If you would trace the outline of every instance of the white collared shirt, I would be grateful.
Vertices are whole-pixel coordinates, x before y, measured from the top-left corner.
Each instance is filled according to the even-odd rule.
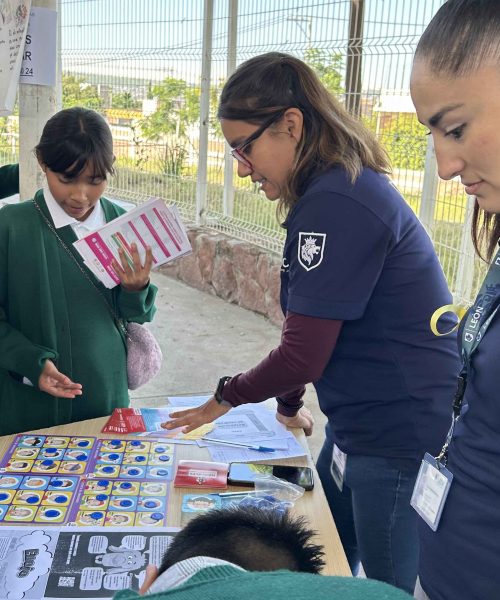
[[[159,576],[151,585],[145,595],[150,595],[168,590],[183,584],[199,571],[205,568],[221,565],[228,565],[238,570],[245,571],[243,568],[233,563],[212,557],[202,556],[198,556],[183,560],[171,566]]]
[[[56,230],[70,224],[79,240],[90,232],[95,230],[102,226],[106,223],[104,212],[100,201],[96,204],[88,217],[83,221],[79,221],[65,212],[61,206],[57,203],[49,189],[47,184],[44,184],[43,189],[44,198]]]

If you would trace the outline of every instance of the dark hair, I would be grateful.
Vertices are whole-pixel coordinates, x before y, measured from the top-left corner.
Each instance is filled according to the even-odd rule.
[[[288,212],[303,192],[311,176],[335,165],[343,167],[354,181],[364,167],[369,167],[379,172],[388,172],[389,166],[387,156],[378,143],[374,135],[357,119],[346,111],[339,101],[334,98],[323,85],[313,70],[304,62],[290,55],[277,52],[270,52],[252,58],[241,64],[224,85],[219,102],[218,119],[239,120],[260,125],[273,115],[292,107],[298,108],[304,114],[303,134],[296,151],[295,164],[282,191],[279,207],[283,212]]]
[[[484,65],[493,62],[500,63],[500,0],[448,0],[437,12],[422,35],[416,49],[415,60],[423,60],[433,72],[441,76],[459,77],[472,73]],[[472,235],[475,249],[480,258],[491,259],[500,235],[500,215],[487,213],[480,208],[476,199],[472,222]]]
[[[282,569],[301,572],[318,573],[324,565],[322,547],[311,542],[315,532],[308,528],[304,517],[294,518],[287,513],[283,514],[274,511],[255,508],[232,507],[223,509],[214,509],[193,519],[188,525],[177,534],[165,554],[159,570],[160,574],[177,562],[197,556],[206,556],[231,562],[249,571],[268,571]]]
[[[43,129],[40,141],[35,148],[35,153],[38,160],[52,171],[63,174],[69,178],[77,177],[88,165],[92,166],[95,177],[106,179],[108,174],[114,174],[113,164],[114,160],[112,135],[109,127],[104,118],[95,111],[80,107],[73,107],[58,112],[48,120]]]

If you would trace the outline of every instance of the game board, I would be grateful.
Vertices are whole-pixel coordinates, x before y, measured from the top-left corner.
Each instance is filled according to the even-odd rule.
[[[104,526],[166,526],[168,487],[167,481],[171,480],[174,451],[173,445],[150,441],[107,439],[85,437],[18,435],[14,440],[0,463],[0,524],[43,523],[47,524],[74,523],[78,525]]]
[[[7,524],[20,523],[32,523],[57,524],[66,522],[68,515],[68,510],[74,499],[79,481],[78,477],[51,476],[41,475],[24,475],[6,474],[0,476],[0,522]]]
[[[166,482],[154,481],[109,480],[93,478],[81,479],[69,517],[69,521],[82,526],[166,526],[168,486]]]

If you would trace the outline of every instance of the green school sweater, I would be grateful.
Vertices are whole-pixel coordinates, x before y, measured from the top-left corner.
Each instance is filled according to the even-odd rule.
[[[327,576],[293,572],[284,570],[268,572],[246,572],[224,565],[205,568],[196,573],[185,583],[177,587],[159,593],[143,596],[132,590],[123,590],[114,595],[114,600],[137,600],[144,598],[156,600],[278,600],[410,600],[412,596],[394,587],[374,580],[348,577]]]
[[[117,407],[126,407],[129,403],[127,385],[125,344],[103,299],[79,270],[37,211],[32,200],[0,208],[0,435],[47,427],[108,415]],[[142,323],[151,320],[155,312],[154,301],[158,289],[152,284],[139,292],[128,292],[119,286],[109,290],[98,284],[117,313],[126,320]],[[83,386],[83,394],[72,399],[56,398],[39,390],[36,384],[46,359],[51,359],[60,371]],[[107,222],[124,213],[123,209],[101,197],[101,203]],[[58,229],[58,234],[70,249],[77,238],[71,226]],[[52,220],[40,190],[34,197],[45,215]],[[33,387],[22,383],[23,376],[33,382]]]
[[[19,164],[13,164],[11,165],[7,165],[0,167],[0,199],[5,198],[14,194],[19,193]]]

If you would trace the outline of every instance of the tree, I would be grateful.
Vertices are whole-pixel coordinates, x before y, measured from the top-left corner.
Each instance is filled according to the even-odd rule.
[[[169,77],[159,84],[152,86],[150,93],[157,101],[156,112],[142,120],[141,126],[144,135],[148,140],[157,141],[166,136],[174,134],[178,137],[185,137],[188,125],[198,121],[200,106],[200,88],[190,86],[183,80]]]
[[[308,65],[312,67],[325,87],[328,89],[331,94],[339,98],[345,93],[342,87],[342,69],[343,57],[341,53],[317,49],[318,48],[308,48],[304,54],[304,60]]]
[[[380,130],[380,140],[387,151],[391,160],[391,164],[395,168],[417,170],[423,170],[425,165],[425,159],[427,143],[425,135],[426,128],[419,123],[415,114],[411,113],[399,113],[397,114],[392,114],[390,118],[384,119],[383,124]]]
[[[200,104],[200,88],[188,85],[186,81],[172,77],[168,77],[159,84],[151,86],[147,95],[156,99],[157,107],[154,113],[142,120],[140,124],[143,136],[146,140],[160,143],[163,147],[160,159],[161,168],[164,173],[174,175],[181,175],[188,152],[186,148],[188,126],[199,120]]]
[[[67,73],[63,73],[62,78],[62,96],[63,108],[69,108],[75,106],[80,106],[88,108],[97,109],[101,107],[101,100],[98,95],[96,87],[84,80],[86,79]]]
[[[111,104],[112,108],[127,109],[140,109],[141,105],[140,101],[135,100],[130,92],[124,91],[126,92],[119,92],[112,95],[112,99]]]

